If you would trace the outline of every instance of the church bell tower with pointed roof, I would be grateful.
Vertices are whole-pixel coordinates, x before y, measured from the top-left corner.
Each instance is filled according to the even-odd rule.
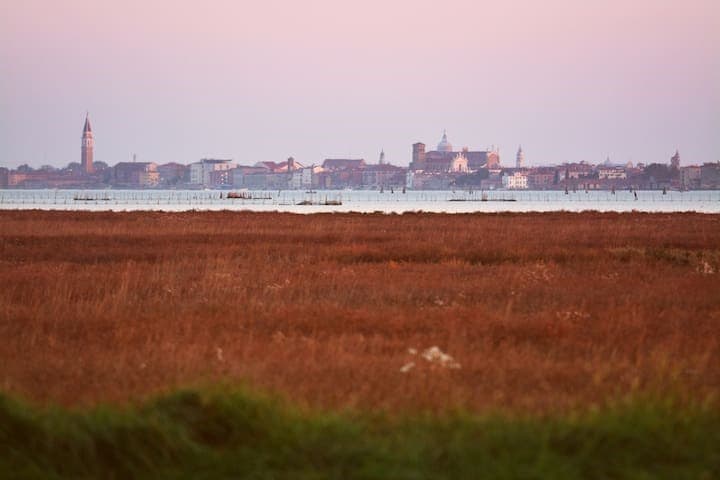
[[[524,167],[525,157],[523,150],[521,144],[516,155],[516,168],[522,168]]]
[[[88,174],[94,173],[93,161],[94,151],[94,140],[88,113],[86,117],[82,135],[81,152],[81,165],[84,172]]]

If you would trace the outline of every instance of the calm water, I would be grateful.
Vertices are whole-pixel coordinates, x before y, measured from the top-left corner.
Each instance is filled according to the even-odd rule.
[[[690,211],[709,213],[720,213],[720,191],[691,191],[687,192],[669,191],[665,195],[660,191],[637,191],[637,197],[630,191],[619,191],[614,194],[608,191],[565,193],[561,191],[492,191],[486,192],[442,191],[369,191],[243,191],[239,193],[250,198],[227,198],[228,191],[168,190],[0,190],[0,209],[20,209],[118,211],[156,210],[169,211],[204,210],[228,210],[277,211],[301,213],[330,212],[372,212],[399,213],[411,211],[446,212],[452,213],[513,211],[518,212],[541,211],[626,211],[667,212]]]

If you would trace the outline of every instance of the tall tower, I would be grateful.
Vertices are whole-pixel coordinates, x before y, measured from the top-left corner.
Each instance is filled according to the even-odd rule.
[[[381,150],[379,158],[379,164],[381,165],[385,164],[385,154],[384,150],[385,149]]]
[[[419,142],[412,145],[412,160],[410,168],[414,170],[424,170],[425,168],[426,153],[425,150],[425,144]]]
[[[525,159],[524,153],[520,144],[518,151],[516,155],[516,168],[523,168]]]
[[[295,161],[294,157],[289,157],[287,160],[287,172],[291,172],[298,169],[296,159]]]
[[[81,149],[81,165],[84,172],[91,175],[94,171],[93,164],[94,140],[92,131],[87,113],[83,130]]]
[[[671,158],[671,168],[677,170],[679,169],[680,165],[680,157],[679,152],[677,149],[675,153]]]

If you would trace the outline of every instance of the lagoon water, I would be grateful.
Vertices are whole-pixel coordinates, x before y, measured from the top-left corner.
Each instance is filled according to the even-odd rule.
[[[235,191],[248,198],[227,198],[229,191],[213,190],[109,190],[0,190],[0,209],[24,209],[95,211],[185,211],[193,210],[274,211],[298,213],[335,212],[371,212],[398,213],[422,211],[455,213],[488,212],[599,211],[685,212],[720,213],[720,191],[669,191],[665,194],[661,191],[580,191],[575,192],[553,191],[414,191],[386,190],[382,192],[375,190],[320,190],[312,192],[300,190],[266,191]]]

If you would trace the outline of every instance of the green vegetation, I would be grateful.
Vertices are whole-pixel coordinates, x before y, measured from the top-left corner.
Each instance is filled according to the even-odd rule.
[[[299,410],[277,400],[235,389],[216,388],[208,390],[181,391],[136,407],[94,407],[86,411],[30,407],[7,396],[0,396],[0,475],[4,478],[379,478],[407,479],[424,478],[526,478],[581,478],[585,479],[628,478],[710,479],[720,477],[720,412],[712,406],[681,406],[645,399],[636,399],[598,410],[567,416],[524,416],[512,415],[478,416],[456,413],[399,418],[355,413],[321,414]]]

